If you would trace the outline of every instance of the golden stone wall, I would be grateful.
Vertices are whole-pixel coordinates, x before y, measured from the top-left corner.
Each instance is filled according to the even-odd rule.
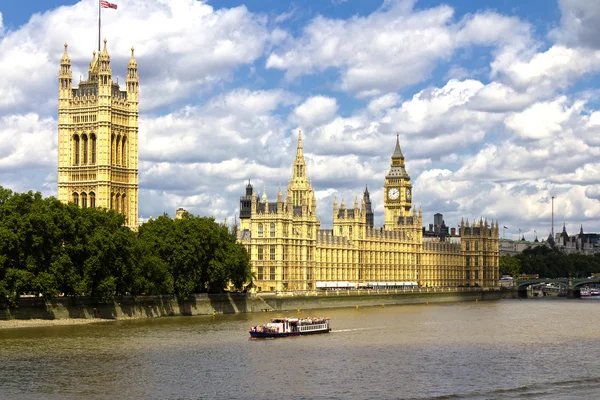
[[[119,85],[112,80],[112,72],[105,39],[103,51],[96,56],[95,52],[89,68],[88,79],[79,83],[79,87],[73,88],[71,66],[66,43],[59,74],[58,137],[58,199],[64,202],[73,202],[82,207],[99,207],[115,210],[125,216],[127,226],[137,230],[138,222],[138,128],[139,106],[139,80],[137,72],[137,63],[132,52],[127,71],[126,90],[120,90]]]

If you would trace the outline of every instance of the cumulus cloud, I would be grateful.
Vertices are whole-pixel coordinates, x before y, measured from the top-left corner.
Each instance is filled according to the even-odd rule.
[[[550,32],[550,36],[555,39],[570,45],[596,48],[600,48],[600,5],[597,1],[579,0],[559,0],[559,6],[562,14],[560,27]]]
[[[422,10],[413,10],[413,1],[392,1],[370,15],[346,20],[332,19],[321,16],[314,18],[303,31],[301,36],[287,43],[283,48],[274,50],[267,60],[266,67],[285,70],[287,79],[293,79],[301,75],[318,73],[330,68],[339,69],[340,77],[339,87],[343,90],[363,96],[379,95],[393,89],[399,89],[425,80],[440,61],[448,60],[456,49],[477,45],[512,47],[520,50],[529,43],[530,26],[517,18],[506,17],[492,12],[470,15],[458,22],[454,21],[454,9],[445,5]]]
[[[600,115],[592,79],[589,92],[581,93],[577,83],[600,72],[595,2],[561,0],[562,23],[545,38],[523,19],[477,8],[461,16],[449,5],[429,6],[407,0],[384,1],[375,12],[344,18],[332,17],[326,6],[317,10],[324,13],[305,22],[306,12],[293,6],[281,14],[251,12],[246,7],[222,8],[195,1],[133,0],[102,15],[114,74],[122,82],[131,45],[135,45],[141,78],[140,151],[140,215],[144,219],[183,207],[194,213],[232,221],[238,211],[239,201],[249,178],[257,191],[275,200],[278,185],[285,191],[296,149],[297,127],[302,126],[308,174],[316,193],[322,226],[330,226],[333,197],[351,207],[368,185],[379,225],[383,220],[383,184],[398,133],[413,184],[415,204],[423,206],[426,224],[435,212],[443,212],[447,223],[453,227],[462,218],[499,218],[502,224],[525,232],[550,232],[550,197],[555,196],[557,219],[600,231],[600,166]],[[56,78],[63,42],[68,40],[76,84],[86,73],[96,37],[84,15],[95,15],[97,2],[85,0],[32,16],[26,24],[8,31],[0,26],[0,125],[0,174],[3,184],[15,190],[41,189],[46,194],[56,194]]]
[[[338,109],[337,100],[334,98],[323,96],[315,96],[307,99],[294,110],[292,119],[301,125],[306,126],[311,126],[331,120],[335,115]]]
[[[236,68],[253,63],[263,52],[269,37],[265,18],[250,12],[243,6],[217,10],[202,2],[171,2],[134,0],[122,4],[117,12],[105,11],[103,21],[103,33],[109,40],[108,44],[114,76],[124,78],[131,45],[135,46],[140,69],[142,102],[141,110],[149,110],[188,98],[200,90],[208,88],[228,79]],[[93,16],[97,14],[97,1],[83,0],[72,6],[60,7],[42,14],[35,14],[25,25],[5,33],[0,42],[0,71],[4,78],[0,84],[0,109],[10,110],[18,107],[37,111],[41,105],[46,111],[55,106],[58,64],[62,54],[63,42],[70,41],[69,52],[73,65],[75,86],[82,75],[85,79],[96,41]]]

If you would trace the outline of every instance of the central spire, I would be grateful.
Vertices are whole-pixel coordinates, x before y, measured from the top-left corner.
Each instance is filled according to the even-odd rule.
[[[397,137],[396,144],[394,152],[392,156],[392,159],[404,159],[404,157],[400,147],[399,140],[399,134],[397,131]]]
[[[301,157],[303,157],[302,137],[302,132],[300,128],[299,127],[298,133],[297,152],[296,158]]]

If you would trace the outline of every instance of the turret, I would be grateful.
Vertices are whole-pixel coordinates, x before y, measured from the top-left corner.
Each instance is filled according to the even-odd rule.
[[[108,40],[104,39],[104,47],[98,58],[98,69],[99,87],[108,91],[102,94],[111,94],[112,74],[112,70],[110,64],[110,56],[107,49],[107,41]]]
[[[127,99],[130,104],[137,110],[139,102],[139,84],[138,69],[137,62],[134,56],[134,49],[132,46],[131,51],[131,56],[128,65],[127,75],[126,79]]]
[[[266,192],[266,184],[263,188],[262,201],[262,203],[268,203],[268,200]]]
[[[368,187],[365,187],[365,190],[363,196],[363,211],[365,215],[365,222],[367,227],[373,228],[374,224],[374,214],[372,208],[369,191],[368,192]]]
[[[66,42],[64,45],[64,51],[63,55],[61,59],[59,75],[59,107],[64,106],[61,104],[61,100],[69,100],[72,95],[72,76],[70,57],[68,56],[67,49],[68,46]]]

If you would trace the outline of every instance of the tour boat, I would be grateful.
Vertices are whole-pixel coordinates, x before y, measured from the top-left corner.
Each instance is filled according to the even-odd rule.
[[[272,338],[298,336],[312,334],[327,333],[331,331],[329,318],[273,318],[270,323],[261,326],[257,326],[250,328],[250,337],[254,339],[263,338]]]
[[[580,295],[582,299],[600,299],[600,290],[597,288],[589,287],[585,286],[587,287],[582,287],[580,290]]]

